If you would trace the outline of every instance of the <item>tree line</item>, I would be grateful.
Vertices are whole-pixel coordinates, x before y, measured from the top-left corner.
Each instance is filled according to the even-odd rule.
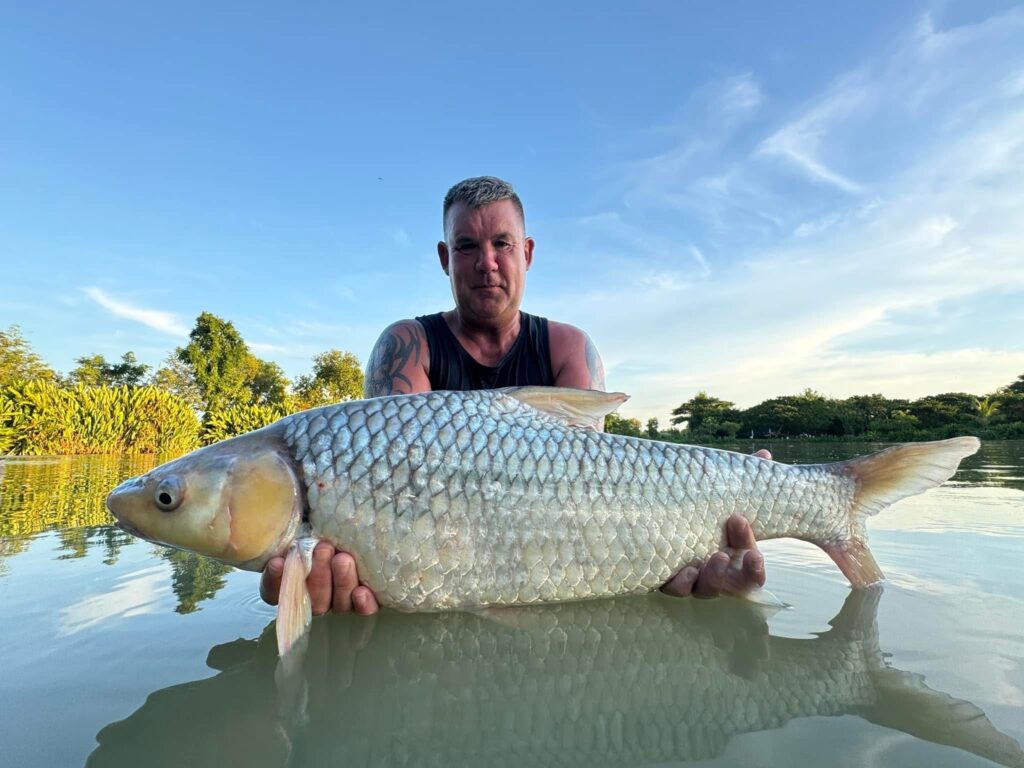
[[[68,375],[60,375],[36,354],[15,325],[0,330],[0,454],[179,453],[264,426],[291,412],[363,396],[363,370],[355,355],[334,348],[313,357],[311,372],[290,382],[278,364],[257,358],[232,323],[205,311],[197,319],[186,345],[175,348],[155,371],[127,351],[115,362],[97,353],[79,357]],[[672,410],[669,429],[662,429],[657,419],[641,421],[612,414],[606,418],[606,431],[675,442],[700,443],[741,439],[802,438],[901,441],[937,439],[970,433],[985,439],[1024,439],[1024,374],[989,394],[945,393],[907,401],[874,394],[835,399],[809,389],[800,394],[772,398],[745,410],[702,391]]]
[[[701,391],[672,411],[670,428],[661,430],[657,419],[649,419],[644,427],[639,420],[613,416],[606,420],[606,431],[675,442],[701,443],[742,439],[791,438],[813,438],[835,440],[902,441],[933,440],[968,434],[987,439],[1024,439],[1024,378],[1023,374],[1014,381],[984,396],[958,392],[932,395],[913,400],[888,398],[880,394],[860,395],[836,400],[809,389],[800,394],[772,398],[746,409],[739,409],[732,403]]]
[[[30,455],[100,453],[179,453],[263,426],[289,413],[363,396],[363,372],[356,355],[335,348],[314,356],[311,372],[290,381],[278,364],[257,358],[232,323],[205,311],[198,316],[186,345],[174,349],[156,370],[138,360],[132,351],[125,352],[118,361],[109,361],[100,353],[77,357],[74,368],[64,376],[48,365],[31,347],[16,324],[0,331],[0,455],[7,453]]]

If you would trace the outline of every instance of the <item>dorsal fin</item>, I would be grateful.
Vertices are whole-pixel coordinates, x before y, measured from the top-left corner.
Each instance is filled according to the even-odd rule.
[[[629,397],[621,392],[607,393],[603,391],[560,387],[525,386],[503,388],[499,391],[572,426],[595,429],[600,427],[604,416],[612,412]]]

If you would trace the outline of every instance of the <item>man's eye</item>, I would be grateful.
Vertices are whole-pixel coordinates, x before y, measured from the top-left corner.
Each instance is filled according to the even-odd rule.
[[[512,246],[510,242],[502,240],[494,242],[494,247],[499,250],[505,251],[509,250]]]
[[[468,243],[460,244],[455,246],[455,251],[462,253],[467,253],[475,251],[477,248],[477,244]]]

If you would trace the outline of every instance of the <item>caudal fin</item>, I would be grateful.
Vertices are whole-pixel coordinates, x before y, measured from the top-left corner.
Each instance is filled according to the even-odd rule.
[[[862,587],[883,579],[883,573],[874,559],[867,544],[865,520],[900,499],[921,493],[946,481],[955,473],[961,460],[975,453],[981,445],[977,437],[961,437],[941,441],[901,444],[871,455],[838,463],[832,466],[836,472],[854,478],[857,489],[851,506],[849,537],[821,545],[854,587]]]

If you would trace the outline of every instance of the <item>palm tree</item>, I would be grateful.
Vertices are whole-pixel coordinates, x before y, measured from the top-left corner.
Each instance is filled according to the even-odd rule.
[[[991,396],[988,396],[978,401],[978,413],[980,420],[983,425],[987,425],[990,419],[999,408],[998,401],[994,400]]]

